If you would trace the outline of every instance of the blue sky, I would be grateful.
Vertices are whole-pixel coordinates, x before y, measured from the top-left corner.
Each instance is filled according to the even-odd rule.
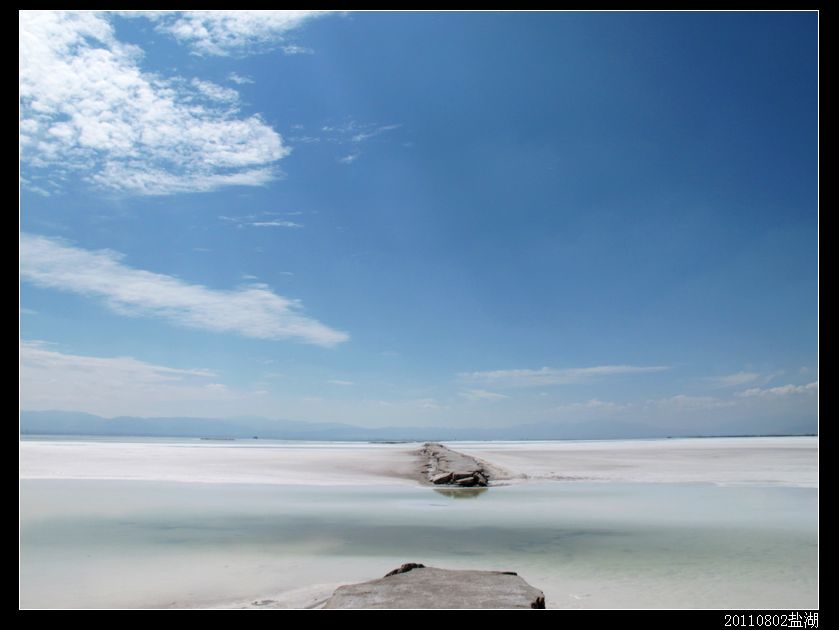
[[[21,407],[120,415],[261,416],[367,425],[501,426],[537,422],[632,421],[702,430],[710,424],[752,431],[781,430],[814,421],[817,407],[817,234],[818,208],[817,13],[391,13],[223,12],[65,13],[21,12]]]

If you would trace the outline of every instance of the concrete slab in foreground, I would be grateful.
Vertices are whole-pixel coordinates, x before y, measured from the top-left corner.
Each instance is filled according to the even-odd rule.
[[[450,609],[519,608],[528,609],[545,608],[544,594],[514,573],[508,572],[461,570],[449,570],[413,564],[404,565],[384,578],[356,584],[339,587],[322,608],[331,609]]]

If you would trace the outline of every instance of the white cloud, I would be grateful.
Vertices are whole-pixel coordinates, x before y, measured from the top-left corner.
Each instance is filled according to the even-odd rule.
[[[178,78],[168,79],[140,70],[141,49],[117,40],[107,13],[86,11],[21,11],[19,46],[20,110],[20,152],[26,181],[37,188],[43,179],[53,183],[68,174],[111,190],[144,195],[162,195],[183,192],[204,192],[231,185],[262,186],[276,177],[271,165],[290,153],[279,134],[257,116],[239,117],[226,106],[234,102],[235,90],[204,81],[191,82]]]
[[[310,48],[292,44],[288,45],[285,45],[281,48],[284,53],[288,55],[309,54],[314,54],[314,50]]]
[[[351,386],[355,384],[353,381],[341,380],[337,379],[333,379],[328,381],[328,383],[341,386]]]
[[[230,81],[239,85],[252,84],[255,82],[252,78],[232,72],[227,77]]]
[[[795,385],[789,384],[771,388],[761,388],[757,387],[748,389],[740,393],[739,396],[744,397],[778,397],[805,394],[813,394],[817,393],[819,386],[818,380],[804,385]]]
[[[195,78],[190,83],[202,94],[209,99],[223,103],[233,103],[237,102],[239,98],[239,94],[236,90],[219,85],[209,81],[205,81]]]
[[[69,245],[59,240],[24,233],[21,237],[21,277],[36,285],[103,299],[106,306],[116,312],[127,315],[158,318],[189,328],[238,334],[246,337],[275,340],[291,339],[327,347],[346,341],[349,337],[346,333],[331,328],[304,314],[300,302],[277,295],[264,284],[252,284],[232,290],[218,290],[188,283],[171,276],[132,268],[122,263],[120,254],[109,250],[89,251]]]
[[[626,409],[628,405],[594,399],[583,402],[571,403],[557,407],[557,410],[566,411],[581,411],[614,412]]]
[[[38,311],[32,309],[21,307],[18,312],[22,315],[37,315]]]
[[[709,409],[725,407],[729,407],[736,404],[734,401],[708,396],[695,396],[679,394],[669,397],[650,400],[646,401],[646,406],[667,410],[668,409],[684,410],[695,409]]]
[[[368,128],[364,131],[359,132],[352,136],[351,141],[355,143],[359,143],[367,140],[387,132],[400,128],[402,124],[393,124],[389,125],[384,125],[376,127]]]
[[[293,228],[301,228],[305,225],[293,221],[276,219],[268,220],[262,220],[252,215],[241,217],[231,217],[221,215],[219,219],[233,223],[238,227],[255,227],[259,228],[270,227]]]
[[[360,152],[356,152],[337,158],[337,161],[340,163],[350,165],[360,157]]]
[[[149,413],[155,415],[165,412],[172,404],[193,402],[200,403],[229,401],[238,396],[223,384],[216,382],[217,377],[212,371],[203,369],[179,369],[147,363],[131,357],[95,357],[62,353],[40,342],[22,342],[20,348],[20,369],[19,376],[21,405],[27,409],[57,409],[81,411],[108,416],[112,415]]]
[[[736,387],[751,383],[757,380],[762,376],[758,373],[750,372],[740,372],[727,375],[712,377],[707,377],[703,380],[715,388],[723,388]]]
[[[260,48],[264,48],[283,41],[286,34],[313,19],[333,13],[328,11],[279,10],[202,10],[198,11],[166,11],[146,12],[142,15],[156,22],[158,30],[170,34],[181,43],[189,46],[195,54],[222,56],[244,53]],[[294,55],[298,52],[295,45],[286,45]]]
[[[263,221],[253,222],[247,225],[254,227],[275,227],[296,228],[300,228],[304,227],[303,224],[285,220],[273,220],[271,221]]]
[[[499,387],[536,387],[582,383],[609,376],[658,372],[670,369],[665,366],[648,366],[608,365],[583,368],[572,368],[558,369],[546,367],[538,369],[520,369],[470,372],[457,375],[463,380],[491,384]]]
[[[509,398],[509,396],[481,389],[469,389],[458,393],[461,397],[469,401],[478,402],[484,401],[489,402],[493,402]]]
[[[327,124],[323,124],[315,131],[309,133],[292,135],[289,140],[295,143],[305,144],[322,142],[329,143],[342,147],[344,154],[336,157],[337,162],[348,165],[354,163],[362,154],[361,146],[368,141],[384,134],[403,127],[402,123],[396,124],[384,124],[365,122],[360,122],[351,118],[347,118],[337,122],[331,121]],[[294,125],[291,129],[302,130],[302,126]]]

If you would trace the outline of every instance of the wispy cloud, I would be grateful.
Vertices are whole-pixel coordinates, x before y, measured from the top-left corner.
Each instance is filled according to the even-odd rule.
[[[355,384],[353,381],[334,379],[328,381],[328,383],[341,386],[351,386]]]
[[[89,251],[69,245],[62,241],[40,236],[23,234],[21,238],[21,277],[38,286],[100,298],[108,308],[120,314],[157,318],[186,327],[217,332],[233,333],[247,337],[275,340],[291,339],[327,347],[336,345],[349,339],[347,333],[333,329],[304,314],[300,302],[273,293],[266,285],[253,284],[230,290],[219,290],[185,282],[172,276],[135,269],[124,264],[120,254],[110,250]]]
[[[220,215],[218,219],[235,224],[238,228],[249,227],[263,228],[267,227],[280,228],[301,228],[305,225],[293,221],[280,219],[268,219],[263,215],[250,215],[235,217]]]
[[[509,396],[481,389],[470,389],[459,392],[459,396],[469,401],[476,402],[494,402],[509,398]]]
[[[21,307],[19,311],[21,315],[37,315],[38,311],[32,309]]]
[[[629,405],[593,399],[583,402],[576,402],[558,406],[556,409],[562,411],[615,412],[627,409]]]
[[[317,143],[332,144],[342,148],[344,154],[335,158],[337,162],[348,165],[353,163],[363,155],[362,147],[365,143],[403,127],[402,123],[396,124],[384,124],[368,122],[360,122],[351,118],[347,118],[338,122],[330,122],[321,125],[317,128],[312,128],[305,132],[303,125],[295,124],[290,127],[295,133],[288,138],[291,143],[304,145]]]
[[[310,20],[328,15],[333,12],[327,11],[280,10],[240,10],[159,11],[123,14],[143,16],[155,22],[157,30],[171,35],[181,43],[187,45],[195,54],[202,55],[222,56],[246,54],[255,50],[264,50],[283,43],[287,34]],[[299,54],[294,44],[286,44],[281,48],[288,54]],[[291,52],[284,50],[290,48]]]
[[[736,404],[734,401],[710,396],[695,396],[682,394],[678,394],[673,396],[648,400],[644,403],[644,407],[652,407],[665,410],[670,409],[680,410],[701,409],[710,409],[724,407],[729,407]]]
[[[233,72],[231,72],[227,77],[229,81],[230,81],[239,85],[252,84],[255,82],[252,78]]]
[[[660,372],[670,369],[666,366],[607,365],[582,368],[570,368],[558,369],[546,367],[538,369],[519,369],[488,371],[466,372],[458,375],[461,380],[490,384],[500,387],[538,387],[582,383],[610,376]]]
[[[354,152],[338,158],[337,159],[338,162],[347,165],[351,164],[359,158],[361,154],[360,152]]]
[[[707,383],[712,387],[721,389],[724,388],[736,387],[751,383],[761,378],[761,374],[753,372],[740,372],[721,376],[707,377],[702,380]]]
[[[804,385],[795,385],[791,384],[770,388],[750,388],[740,393],[739,396],[744,397],[780,397],[793,395],[814,394],[818,392],[819,384],[818,380]]]
[[[169,79],[142,70],[139,63],[143,53],[138,47],[118,41],[107,13],[86,11],[21,11],[19,20],[20,134],[21,160],[24,178],[32,186],[43,189],[43,182],[53,183],[68,175],[108,189],[139,195],[164,195],[185,192],[205,192],[232,185],[260,186],[276,178],[272,164],[290,153],[279,135],[257,116],[239,117],[230,108],[235,91],[206,81],[191,82],[177,77]]]
[[[63,409],[110,415],[130,413],[157,413],[166,412],[159,406],[180,402],[226,401],[237,396],[217,380],[217,374],[205,369],[181,369],[152,364],[129,357],[100,357],[66,354],[35,341],[20,343],[20,375],[21,405],[27,409]]]
[[[191,83],[199,92],[207,98],[214,101],[231,104],[236,103],[239,99],[239,94],[236,90],[219,85],[215,83],[194,78]]]
[[[321,141],[320,137],[308,135],[301,135],[297,136],[289,136],[288,140],[293,143],[299,143],[308,144],[317,143]]]
[[[375,137],[387,132],[400,128],[402,124],[391,124],[368,128],[368,129],[355,134],[351,137],[351,141],[355,143],[359,143]]]
[[[283,52],[288,55],[296,55],[305,54],[307,55],[314,54],[314,50],[310,48],[293,44],[281,46]]]
[[[247,224],[253,227],[275,227],[296,228],[300,228],[304,227],[303,224],[285,220],[274,220],[270,221],[258,221]]]

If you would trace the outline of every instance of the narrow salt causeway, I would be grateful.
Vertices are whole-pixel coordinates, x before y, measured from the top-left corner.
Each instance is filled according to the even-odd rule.
[[[426,443],[420,451],[422,471],[425,479],[432,484],[465,487],[486,487],[490,485],[490,479],[498,474],[488,463],[478,459],[450,449],[440,443]]]

